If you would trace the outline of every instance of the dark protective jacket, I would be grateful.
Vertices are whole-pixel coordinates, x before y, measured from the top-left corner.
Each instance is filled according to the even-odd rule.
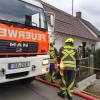
[[[60,63],[62,63],[64,67],[64,69],[75,70],[77,65],[77,58],[78,60],[77,52],[73,46],[66,45],[60,49],[59,53],[60,59]]]

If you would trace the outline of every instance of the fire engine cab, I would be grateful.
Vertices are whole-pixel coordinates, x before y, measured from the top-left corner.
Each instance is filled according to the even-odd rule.
[[[44,74],[48,72],[49,66],[48,45],[48,35],[47,24],[44,12],[43,7],[40,1],[41,0],[1,0],[0,3],[0,83],[3,83],[12,81],[17,80],[21,80],[25,82],[30,82],[33,80],[34,76],[36,76]]]

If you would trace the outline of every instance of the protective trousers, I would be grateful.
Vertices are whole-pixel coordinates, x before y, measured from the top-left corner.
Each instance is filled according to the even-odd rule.
[[[56,82],[55,69],[55,64],[54,63],[50,63],[50,70],[51,82],[55,83]]]
[[[73,70],[64,70],[62,71],[61,69],[61,78],[60,91],[62,94],[67,94],[68,99],[71,100],[72,97],[74,92],[75,78],[75,71]]]

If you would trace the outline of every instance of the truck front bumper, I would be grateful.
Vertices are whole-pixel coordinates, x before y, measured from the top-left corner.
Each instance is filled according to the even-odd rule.
[[[49,56],[47,55],[37,55],[39,56],[29,57],[18,57],[4,58],[0,58],[0,83],[10,82],[11,81],[18,80],[22,79],[36,76],[45,74],[49,72]],[[20,64],[24,62],[29,62],[29,66],[27,67],[19,67],[21,66]],[[13,66],[10,66],[10,68],[9,68],[9,64]],[[16,67],[15,65],[16,63]]]

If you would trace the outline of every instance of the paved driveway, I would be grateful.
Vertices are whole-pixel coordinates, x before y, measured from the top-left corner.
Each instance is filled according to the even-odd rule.
[[[8,83],[0,85],[0,100],[64,100],[57,96],[57,91],[59,90],[51,86],[47,85],[44,84],[36,81],[34,81],[29,85],[25,85],[18,82]],[[72,100],[86,100],[84,99],[74,96],[74,99]],[[65,100],[67,100],[66,98]]]

